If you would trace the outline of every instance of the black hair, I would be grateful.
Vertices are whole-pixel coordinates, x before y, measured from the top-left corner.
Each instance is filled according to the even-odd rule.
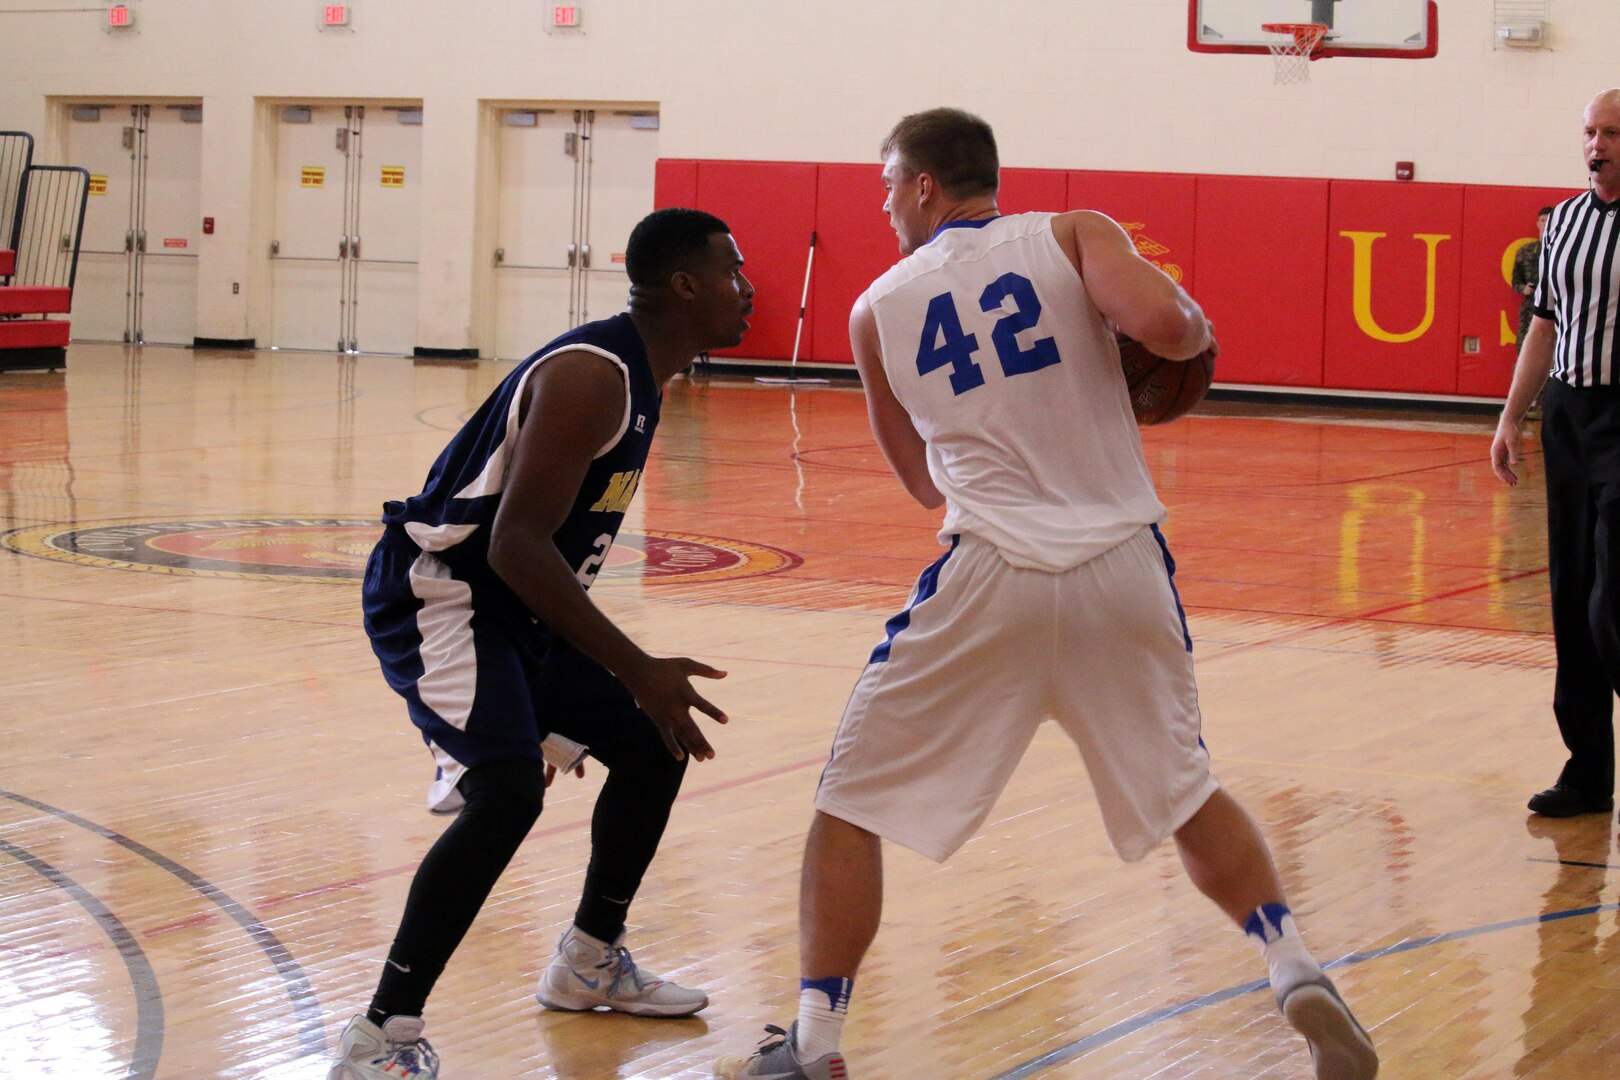
[[[1551,206],[1544,206],[1538,211],[1537,216],[1538,218],[1542,216],[1548,216],[1552,213],[1554,208]]]
[[[730,229],[724,221],[713,215],[696,209],[674,207],[657,210],[642,219],[633,230],[626,246],[625,267],[632,285],[646,287],[662,285],[693,256],[708,249],[710,237],[717,233],[729,233]]]
[[[994,135],[990,125],[977,116],[956,108],[938,108],[902,117],[883,143],[879,154],[885,159],[898,150],[902,168],[911,175],[926,173],[932,176],[947,195],[958,199],[997,193],[999,183],[999,159]]]

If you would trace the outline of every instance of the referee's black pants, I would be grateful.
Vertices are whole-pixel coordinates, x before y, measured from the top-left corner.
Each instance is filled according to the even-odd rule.
[[[1575,389],[1554,378],[1546,385],[1542,434],[1548,505],[1549,576],[1557,663],[1553,708],[1569,756],[1558,783],[1600,798],[1613,794],[1615,769],[1613,715],[1614,694],[1620,687],[1620,386]]]

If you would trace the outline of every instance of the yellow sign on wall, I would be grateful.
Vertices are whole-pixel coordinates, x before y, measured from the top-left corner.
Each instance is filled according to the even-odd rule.
[[[381,169],[381,186],[388,187],[403,188],[405,184],[405,170],[404,166],[384,165]]]
[[[301,186],[309,188],[324,188],[325,168],[318,166],[306,166],[301,168]]]
[[[92,195],[105,196],[107,192],[108,177],[104,175],[91,174],[89,178],[88,194]]]

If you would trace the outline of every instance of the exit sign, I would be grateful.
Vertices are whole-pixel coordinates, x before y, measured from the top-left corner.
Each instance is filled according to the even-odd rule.
[[[576,5],[565,6],[558,5],[553,7],[553,26],[570,28],[580,26],[580,8]]]
[[[350,21],[350,10],[348,4],[324,5],[324,26],[348,26]]]
[[[129,28],[132,24],[132,14],[128,6],[119,5],[110,7],[108,11],[108,27],[114,29]]]

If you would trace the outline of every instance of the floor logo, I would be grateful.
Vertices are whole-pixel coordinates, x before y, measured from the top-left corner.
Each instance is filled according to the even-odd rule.
[[[377,521],[346,518],[240,518],[154,521],[114,521],[29,527],[0,533],[0,548],[31,556],[96,567],[191,576],[310,582],[359,579],[381,528]],[[796,568],[803,560],[790,552],[767,546],[702,535],[622,529],[596,583],[682,581],[752,577]]]

